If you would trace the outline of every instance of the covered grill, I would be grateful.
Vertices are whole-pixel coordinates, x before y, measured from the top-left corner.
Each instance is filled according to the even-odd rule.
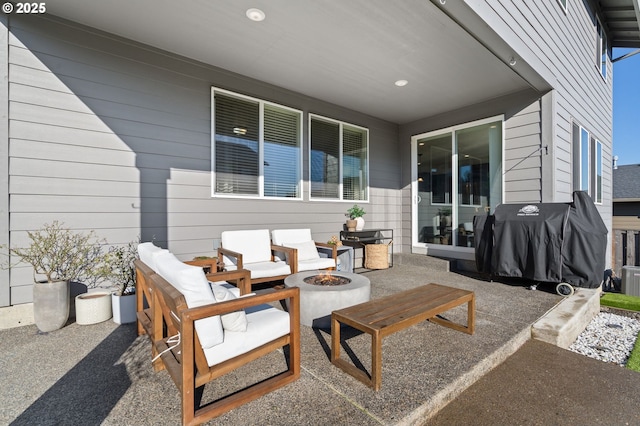
[[[525,278],[538,282],[566,283],[574,287],[596,288],[601,284],[604,270],[607,239],[607,229],[593,202],[586,192],[576,191],[573,195],[573,203],[501,204],[495,210],[494,215],[474,217],[476,260],[478,270],[496,276]]]

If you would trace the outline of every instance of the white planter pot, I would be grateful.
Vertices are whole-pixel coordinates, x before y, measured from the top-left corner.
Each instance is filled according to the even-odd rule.
[[[365,220],[361,217],[359,217],[355,219],[357,223],[356,226],[356,231],[362,231],[364,227],[365,223]]]
[[[76,316],[76,324],[85,325],[93,324],[105,321],[112,317],[111,292],[107,291],[99,290],[78,295],[75,300]]]
[[[124,324],[136,322],[137,318],[136,313],[136,294],[122,296],[120,295],[112,294],[112,301],[113,321],[118,324]]]

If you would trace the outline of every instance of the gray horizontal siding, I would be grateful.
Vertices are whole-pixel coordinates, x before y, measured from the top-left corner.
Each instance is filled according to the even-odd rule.
[[[114,245],[141,237],[172,249],[181,260],[214,253],[213,242],[223,230],[240,229],[311,227],[315,240],[326,241],[342,229],[345,211],[353,202],[309,201],[306,181],[304,200],[268,200],[217,198],[211,197],[210,86],[220,87],[303,110],[307,114],[311,112],[369,128],[370,134],[370,201],[362,204],[367,212],[368,227],[395,228],[397,240],[401,241],[400,161],[397,126],[332,105],[69,22],[41,16],[13,19],[8,44],[2,49],[8,57],[9,75],[9,187],[11,220],[9,226],[12,245],[19,246],[27,243],[26,232],[58,219],[75,231],[93,230]],[[11,304],[29,302],[31,297],[31,268],[19,267],[11,270]],[[308,153],[305,148],[304,177],[307,173]]]
[[[569,2],[568,13],[564,13],[557,1],[534,1],[487,0],[480,2],[467,2],[472,8],[495,12],[491,18],[502,21],[512,32],[502,34],[503,38],[515,45],[523,42],[556,79],[554,87],[555,111],[552,152],[553,156],[554,201],[570,201],[573,190],[572,168],[573,158],[571,135],[571,126],[574,121],[586,128],[603,143],[603,204],[597,206],[607,226],[611,228],[611,207],[612,119],[612,64],[607,64],[607,80],[603,81],[596,63],[596,36],[593,12],[595,8],[590,0]],[[515,187],[507,185],[509,190]],[[607,263],[611,257],[607,254]],[[515,197],[515,192],[508,197]]]

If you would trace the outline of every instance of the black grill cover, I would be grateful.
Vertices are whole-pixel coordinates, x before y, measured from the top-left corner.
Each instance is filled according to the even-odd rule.
[[[487,272],[497,276],[518,277],[544,282],[566,282],[574,286],[593,288],[600,286],[605,265],[606,239],[607,229],[590,197],[584,192],[576,191],[573,203],[505,204],[497,206],[493,216],[475,216],[474,221],[476,261],[479,272]]]

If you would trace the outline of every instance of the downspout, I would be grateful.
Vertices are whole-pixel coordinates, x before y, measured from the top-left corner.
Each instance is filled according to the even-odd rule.
[[[614,59],[613,58],[611,62],[613,63],[626,59],[639,53],[640,53],[640,49],[637,49],[637,50],[630,52],[624,55]]]

